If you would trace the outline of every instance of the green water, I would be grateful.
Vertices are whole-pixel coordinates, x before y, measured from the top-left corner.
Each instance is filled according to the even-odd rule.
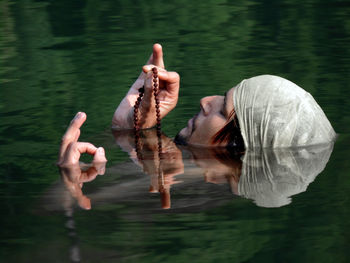
[[[349,39],[350,35],[350,1],[305,0],[301,1],[180,1],[171,3],[164,1],[68,1],[0,0],[0,214],[1,232],[0,262],[68,262],[74,258],[87,262],[349,262],[350,218],[350,164],[350,97],[349,93],[350,71]],[[166,211],[147,206],[149,199],[158,202],[157,198],[146,193],[127,204],[122,202],[105,202],[95,205],[90,212],[74,207],[73,219],[61,209],[49,209],[51,201],[46,198],[59,181],[59,174],[55,162],[61,137],[68,123],[77,111],[86,111],[88,119],[83,129],[81,139],[106,147],[109,168],[129,161],[128,154],[120,150],[109,131],[111,119],[114,111],[147,59],[155,42],[163,44],[166,67],[181,74],[181,88],[178,106],[163,122],[163,131],[172,138],[198,110],[199,99],[206,95],[221,94],[244,78],[266,73],[278,75],[291,80],[311,93],[320,104],[339,136],[327,166],[305,192],[293,197],[291,205],[270,209],[256,206],[252,201],[226,194],[221,201],[214,205],[179,211],[175,209]],[[119,183],[121,174],[112,170],[103,180],[98,178],[87,186],[87,194],[94,191],[101,183]],[[75,228],[69,227],[69,223],[74,221]],[[72,256],[78,250],[81,256]]]

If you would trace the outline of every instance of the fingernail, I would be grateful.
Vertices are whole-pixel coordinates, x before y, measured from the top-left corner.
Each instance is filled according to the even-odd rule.
[[[103,147],[99,147],[97,150],[99,154],[104,154],[104,148]]]
[[[103,147],[98,147],[100,148],[97,148],[95,157],[94,162],[95,160],[98,164],[99,163],[107,162],[107,160],[105,156],[105,151]],[[104,172],[102,173],[98,173],[100,174],[104,174]]]
[[[144,68],[147,72],[151,70],[152,66],[148,65],[145,65]]]
[[[78,112],[75,117],[74,119],[78,119],[82,116],[81,112]]]

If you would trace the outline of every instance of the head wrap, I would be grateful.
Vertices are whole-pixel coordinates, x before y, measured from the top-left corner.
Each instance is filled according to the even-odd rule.
[[[333,141],[336,135],[330,123],[321,108],[310,94],[295,84],[281,77],[269,75],[263,75],[244,80],[235,87],[233,97],[234,106],[237,117],[246,149],[260,147],[271,147],[276,148],[314,145]]]

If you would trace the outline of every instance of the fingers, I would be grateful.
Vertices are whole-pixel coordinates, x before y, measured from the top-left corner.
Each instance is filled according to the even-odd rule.
[[[91,209],[91,204],[90,199],[85,196],[82,191],[82,183],[79,182],[80,172],[81,174],[80,168],[81,167],[77,166],[73,168],[63,169],[61,169],[62,179],[64,183],[66,188],[69,192],[73,198],[75,198],[78,202],[80,207],[84,209]]]
[[[143,66],[143,71],[146,76],[144,83],[145,90],[144,94],[139,110],[141,112],[142,120],[140,123],[140,127],[145,128],[153,127],[156,123],[154,118],[155,108],[155,103],[153,89],[153,79],[152,68],[156,67],[158,70],[158,80],[159,91],[158,95],[160,110],[160,117],[163,118],[175,107],[178,100],[179,89],[180,85],[180,78],[178,73],[174,72],[169,72],[161,68],[151,64]]]
[[[104,149],[102,147],[96,148],[92,143],[78,142],[80,134],[80,129],[83,124],[86,120],[86,114],[83,112],[78,112],[71,122],[64,135],[62,138],[59,154],[58,162],[57,164],[61,166],[68,166],[72,165],[79,164],[79,159],[82,153],[87,153],[94,156],[93,162],[96,164],[103,163],[107,162]]]
[[[71,122],[64,135],[62,139],[62,141],[64,141],[68,143],[70,143],[78,140],[80,133],[80,128],[82,125],[86,120],[86,114],[83,112],[78,112],[74,118]]]
[[[148,72],[153,71],[151,70],[155,67],[157,67],[158,71],[158,75],[160,71],[165,71],[165,69],[163,69],[159,67],[158,67],[155,65],[151,63],[149,64],[147,64],[142,67],[143,72],[147,74]]]
[[[77,142],[80,136],[80,132],[81,134],[80,129],[78,129],[75,134],[75,136],[73,142]]]
[[[158,74],[160,80],[167,82],[167,91],[173,94],[178,94],[180,85],[180,77],[178,73],[174,72],[165,72],[163,75],[163,71],[162,73]]]
[[[83,195],[82,195],[78,197],[77,196],[77,200],[79,205],[82,209],[89,210],[91,209],[91,201],[87,196]]]
[[[166,71],[166,70],[159,67],[157,67],[158,71],[158,76],[159,80],[166,83],[166,90],[172,93],[177,92],[179,91],[180,83],[180,77],[178,73],[176,72]],[[143,66],[143,72],[147,74],[149,71],[150,73],[155,66],[156,65],[151,64]]]
[[[164,69],[165,67],[163,58],[163,54],[162,47],[160,44],[157,43],[153,45],[153,51],[148,60],[146,64],[148,64],[146,65],[152,64],[160,68]],[[145,78],[145,74],[143,74],[147,72],[142,71],[139,77],[139,80],[141,77],[141,79]]]
[[[96,152],[94,156],[93,162],[96,166],[96,164],[100,164],[101,163],[104,167],[107,160],[105,156],[105,152],[103,147],[99,147]],[[105,174],[103,173],[105,172],[101,173],[102,171],[103,170],[99,171],[99,174]]]
[[[58,164],[62,163],[68,146],[70,143],[77,142],[79,138],[80,134],[80,128],[85,121],[86,119],[86,114],[83,112],[78,112],[71,122],[64,135],[62,138],[59,154],[58,160]]]
[[[84,183],[92,181],[97,177],[98,173],[97,169],[96,168],[92,166],[93,167],[91,167],[87,170],[83,172],[81,172],[81,175],[79,179],[79,183]]]
[[[72,197],[76,198],[77,201],[79,205],[82,209],[89,210],[91,209],[91,202],[89,198],[84,195],[81,189],[81,186],[77,184],[71,184],[69,188],[68,189],[72,196]]]
[[[170,209],[171,207],[171,200],[170,189],[166,188],[165,189],[164,188],[162,192],[161,190],[161,200],[162,208],[165,209]]]
[[[157,43],[153,45],[153,64],[156,66],[164,69],[164,65],[163,56],[162,46],[159,44]]]
[[[153,64],[146,64],[148,65],[144,65],[142,69],[145,74],[146,72],[146,74],[151,71],[155,66],[158,70],[158,75],[159,79],[170,83],[175,83],[180,81],[180,77],[178,73],[176,72],[174,72],[168,71],[160,67]]]
[[[146,64],[152,64],[156,65],[156,66],[164,69],[164,64],[163,55],[162,46],[159,44],[157,43],[153,45],[153,51]]]
[[[153,78],[151,73],[147,73],[146,80],[145,78],[144,84],[144,88],[149,91],[151,92],[149,92],[145,91],[144,96],[145,96],[144,98],[146,101],[148,97],[151,96],[152,96],[153,92]],[[158,85],[160,84],[158,83],[157,83]]]
[[[61,164],[67,166],[69,166],[79,164],[79,161],[81,154],[86,153],[94,156],[93,163],[96,168],[98,172],[98,174],[104,174],[105,166],[105,164],[107,161],[103,147],[98,147],[100,148],[95,147],[93,144],[86,142],[75,142],[70,144],[67,148],[66,153],[64,157],[64,159]]]
[[[81,191],[82,185],[78,184],[72,184],[68,189],[72,196],[72,197],[76,198],[77,201],[79,205],[82,209],[89,210],[91,209],[91,202],[89,198],[83,194],[82,189]]]
[[[81,154],[86,153],[87,153],[91,155],[95,155],[97,148],[93,144],[85,142],[74,142],[70,144],[69,145],[65,154],[64,163],[66,165],[75,165],[79,163],[79,161]]]
[[[158,193],[159,191],[159,185],[158,178],[158,174],[154,173],[152,174],[150,174],[150,183],[149,192],[152,193]]]

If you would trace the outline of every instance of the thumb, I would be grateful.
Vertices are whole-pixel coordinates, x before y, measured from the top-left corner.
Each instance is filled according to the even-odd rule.
[[[105,156],[105,152],[103,147],[98,147],[94,155],[93,162],[96,163],[103,163],[107,162],[107,160]]]

